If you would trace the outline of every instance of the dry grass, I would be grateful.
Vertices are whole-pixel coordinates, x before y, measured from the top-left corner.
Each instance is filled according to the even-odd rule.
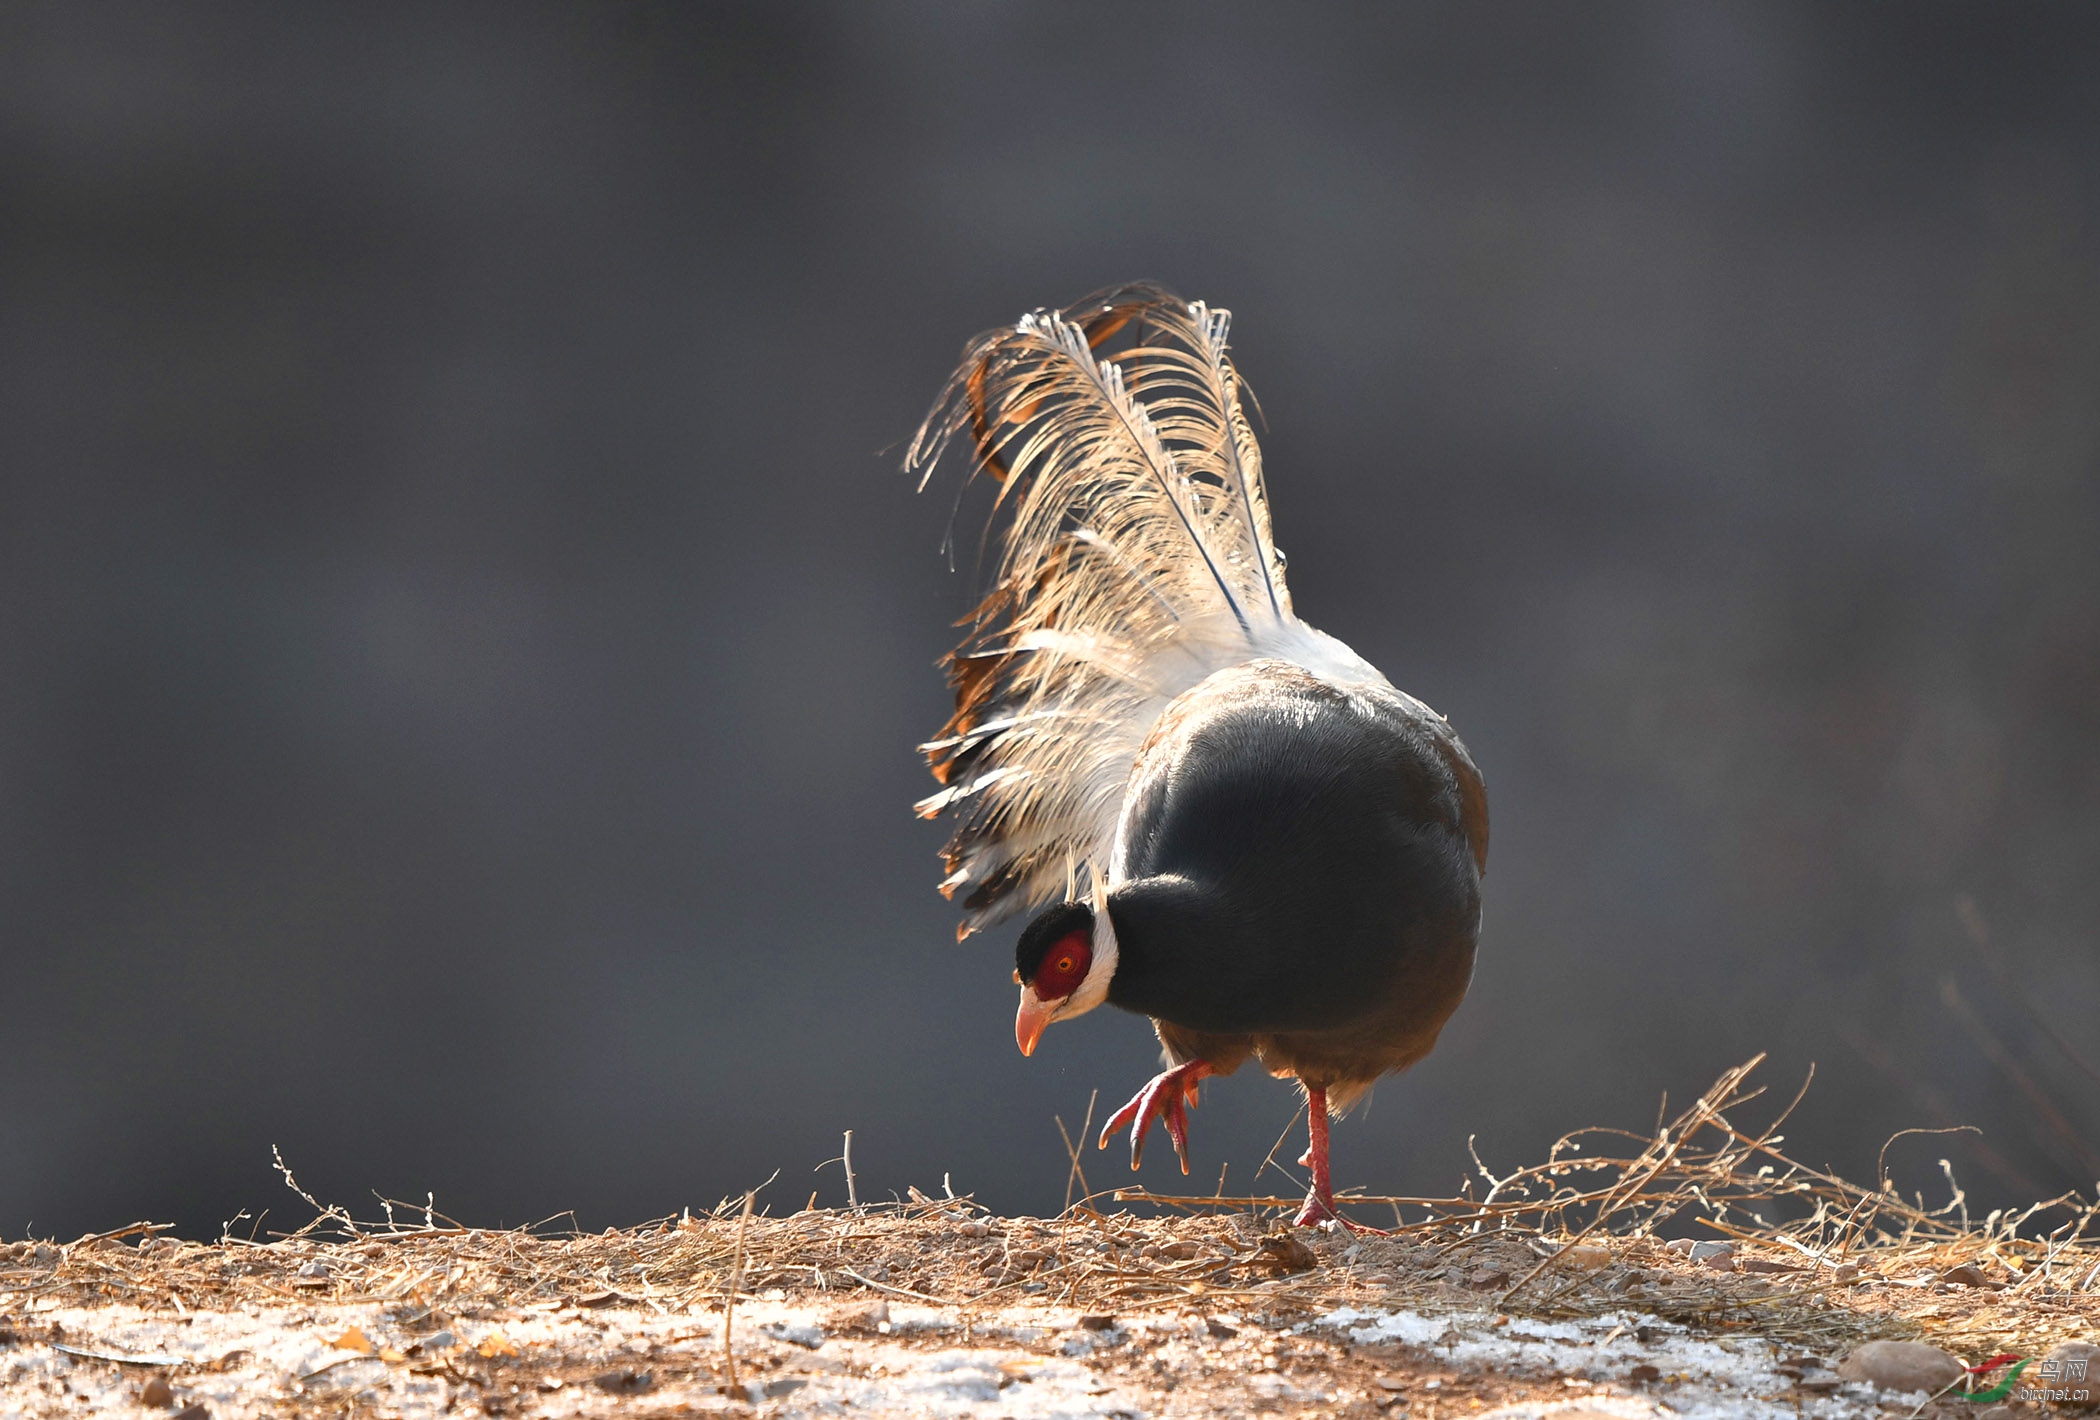
[[[1824,1356],[1866,1337],[1924,1337],[1961,1354],[2039,1350],[2100,1323],[2100,1245],[2087,1236],[2097,1206],[2074,1196],[1971,1219],[1957,1189],[1945,1207],[1841,1180],[1786,1158],[1775,1122],[1753,1133],[1731,1121],[1761,1094],[1747,1085],[1756,1060],[1727,1074],[1692,1107],[1647,1138],[1599,1129],[1569,1135],[1540,1163],[1453,1198],[1345,1200],[1361,1218],[1379,1210],[1389,1234],[1293,1233],[1277,1221],[1296,1199],[1169,1199],[1129,1190],[1085,1200],[1054,1219],[992,1217],[967,1198],[912,1197],[899,1203],[745,1218],[743,1195],[710,1212],[603,1232],[468,1229],[427,1214],[425,1227],[369,1224],[322,1205],[305,1229],[267,1241],[177,1242],[149,1223],[69,1243],[0,1245],[0,1307],[124,1303],[169,1313],[260,1304],[372,1301],[447,1315],[552,1302],[583,1308],[630,1306],[664,1312],[720,1307],[729,1296],[798,1300],[906,1298],[971,1314],[1026,1301],[1126,1316],[1161,1310],[1309,1313],[1344,1305],[1481,1310],[1550,1317],[1637,1311],[1711,1333],[1753,1334]],[[1703,1234],[1736,1246],[1724,1268],[1697,1261],[1662,1244],[1663,1231]]]

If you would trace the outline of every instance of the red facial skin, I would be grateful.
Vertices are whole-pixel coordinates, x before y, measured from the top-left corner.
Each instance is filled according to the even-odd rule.
[[[1059,940],[1045,956],[1031,983],[1038,997],[1047,1002],[1062,1000],[1075,992],[1083,981],[1091,964],[1092,950],[1088,934],[1075,930]]]
[[[1092,962],[1092,948],[1088,933],[1078,929],[1059,939],[1045,955],[1033,978],[1024,984],[1015,1025],[1017,1045],[1023,1055],[1032,1055],[1041,1035],[1061,1007],[1083,983]]]

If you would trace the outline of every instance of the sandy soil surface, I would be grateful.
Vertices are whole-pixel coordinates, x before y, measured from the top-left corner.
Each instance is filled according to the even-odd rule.
[[[1086,1213],[1055,1221],[990,1217],[957,1199],[861,1213],[821,1210],[743,1222],[732,1213],[564,1238],[444,1228],[342,1238],[191,1244],[148,1235],[0,1247],[0,1415],[51,1415],[666,1415],[1072,1417],[1388,1416],[1414,1419],[1556,1416],[1975,1416],[1984,1405],[1844,1379],[1834,1370],[1850,1348],[1871,1337],[1924,1337],[1973,1362],[2002,1349],[2028,1354],[2100,1330],[2100,1298],[2063,1287],[2037,1287],[1985,1260],[1960,1277],[1885,1275],[1869,1259],[1844,1274],[1745,1246],[1697,1258],[1652,1239],[1589,1242],[1555,1262],[1549,1285],[1512,1299],[1509,1284],[1560,1249],[1538,1238],[1476,1230],[1389,1238],[1279,1229],[1248,1214],[1156,1218]]]

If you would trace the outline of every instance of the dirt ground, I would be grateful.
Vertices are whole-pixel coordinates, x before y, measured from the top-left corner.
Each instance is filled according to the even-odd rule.
[[[604,1234],[554,1236],[441,1227],[261,1241],[179,1242],[143,1229],[75,1242],[0,1244],[0,1415],[259,1415],[661,1415],[1075,1417],[1385,1416],[1424,1420],[1463,1416],[1946,1416],[1992,1412],[1955,1394],[1936,1400],[1841,1378],[1833,1368],[1868,1338],[1924,1338],[1972,1362],[2007,1351],[2029,1356],[2100,1331],[2100,1301],[2070,1272],[2037,1273],[2016,1255],[1906,1271],[1915,1253],[1861,1254],[1841,1269],[1748,1241],[1691,1251],[1647,1237],[1558,1242],[1520,1231],[1425,1227],[1393,1237],[1283,1228],[1251,1211],[1153,1216],[1080,1210],[1060,1220],[991,1217],[960,1198],[746,1219],[733,1209]],[[2016,1398],[1998,1417],[2044,1412]]]

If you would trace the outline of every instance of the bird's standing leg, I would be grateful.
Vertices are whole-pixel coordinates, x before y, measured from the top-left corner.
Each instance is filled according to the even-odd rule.
[[[1306,1202],[1294,1221],[1295,1226],[1312,1226],[1327,1220],[1340,1218],[1334,1207],[1329,1158],[1329,1123],[1325,1087],[1307,1086],[1310,1139],[1308,1150],[1298,1163],[1311,1169],[1311,1185]]]
[[[1105,1123],[1098,1146],[1105,1149],[1111,1137],[1127,1124],[1131,1126],[1131,1160],[1133,1171],[1139,1167],[1144,1139],[1154,1117],[1162,1120],[1179,1158],[1184,1175],[1188,1174],[1186,1109],[1198,1103],[1198,1082],[1215,1072],[1209,1061],[1194,1059],[1160,1073]]]

